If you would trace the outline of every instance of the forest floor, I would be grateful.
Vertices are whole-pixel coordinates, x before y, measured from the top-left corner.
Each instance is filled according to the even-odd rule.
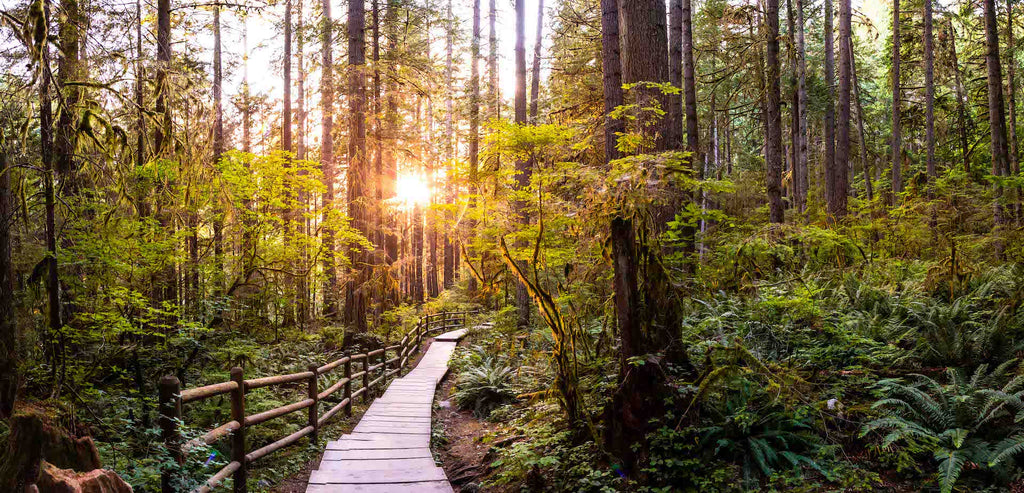
[[[458,409],[451,400],[451,395],[454,389],[454,380],[450,376],[443,381],[439,394],[438,401],[442,404],[435,414],[435,427],[443,431],[444,443],[437,451],[446,474],[456,493],[479,491],[479,481],[485,477],[490,470],[489,464],[494,458],[489,456],[490,446],[484,443],[485,438],[498,428],[493,424],[476,418],[471,411]]]

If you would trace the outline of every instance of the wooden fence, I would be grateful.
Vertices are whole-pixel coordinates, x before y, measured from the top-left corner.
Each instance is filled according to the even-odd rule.
[[[173,463],[162,472],[162,493],[173,493],[179,491],[181,468],[188,450],[202,444],[211,445],[226,437],[230,438],[231,462],[193,491],[197,493],[209,492],[233,475],[234,492],[246,493],[247,474],[250,464],[307,436],[315,444],[320,427],[342,410],[350,417],[353,400],[361,396],[364,404],[370,400],[370,390],[383,387],[389,378],[400,374],[408,365],[411,356],[419,350],[423,337],[432,333],[460,328],[465,325],[467,315],[477,312],[459,312],[442,312],[421,317],[414,328],[404,335],[400,343],[360,354],[349,354],[321,366],[312,365],[304,372],[244,380],[242,367],[231,368],[230,381],[184,390],[175,376],[165,375],[159,382],[160,426],[163,440]],[[197,439],[184,444],[179,427],[183,417],[183,405],[224,394],[230,394],[231,420],[207,432]],[[255,450],[246,451],[246,428],[304,409],[307,411],[306,427]],[[308,396],[300,401],[255,414],[246,415],[245,396],[248,391],[259,388],[306,382]],[[340,367],[343,377],[325,389],[320,391],[319,379]],[[324,413],[320,414],[320,403],[341,390],[341,398]],[[353,363],[360,363],[357,372],[353,372]],[[395,356],[388,359],[389,351]]]

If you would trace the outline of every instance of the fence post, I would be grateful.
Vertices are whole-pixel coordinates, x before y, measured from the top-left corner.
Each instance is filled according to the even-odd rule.
[[[349,356],[345,362],[343,367],[344,377],[346,380],[344,387],[344,394],[343,398],[349,400],[345,407],[346,416],[351,416],[352,412],[352,395],[351,374],[352,376],[351,367],[351,359]]]
[[[231,416],[233,420],[238,422],[240,426],[232,435],[231,442],[231,460],[239,462],[240,466],[234,475],[234,493],[247,493],[247,467],[245,455],[245,437],[246,433],[245,420],[245,393],[243,371],[241,367],[234,367],[230,370],[231,380],[237,384],[235,389],[231,393]]]
[[[368,403],[370,398],[369,394],[370,390],[369,388],[370,374],[371,359],[369,355],[369,350],[364,355],[363,359],[364,363],[363,368],[363,391],[362,395],[363,403],[364,404]]]
[[[180,395],[180,381],[174,375],[164,375],[159,382],[159,422],[162,433],[162,438],[166,447],[174,462],[172,466],[163,470],[161,474],[161,493],[173,493],[179,490],[178,485],[179,481],[180,467],[183,463],[183,456],[181,452],[181,438],[178,423],[182,414]]]
[[[313,431],[310,439],[312,444],[318,444],[318,416],[319,412],[318,389],[318,368],[315,364],[311,364],[307,367],[312,374],[308,383],[308,398],[313,400],[313,404],[309,407],[308,418],[308,426],[313,426]]]

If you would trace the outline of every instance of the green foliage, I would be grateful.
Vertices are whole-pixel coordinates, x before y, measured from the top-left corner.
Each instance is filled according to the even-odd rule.
[[[463,361],[459,365],[462,369],[457,375],[457,389],[453,395],[454,399],[461,407],[472,410],[477,417],[485,418],[496,408],[512,401],[516,394],[513,387],[514,370],[504,358],[487,354],[483,348],[475,346],[460,357]]]
[[[898,378],[879,381],[876,387],[886,396],[871,407],[885,411],[884,416],[867,423],[860,436],[876,431],[887,432],[878,447],[885,449],[898,442],[912,450],[929,452],[938,464],[938,480],[942,493],[950,493],[967,467],[989,469],[1004,477],[1006,468],[1012,466],[1012,460],[1024,450],[1024,432],[1019,424],[1024,415],[1024,377],[1007,375],[1019,361],[1011,360],[988,372],[988,365],[981,365],[969,378],[961,369],[949,368],[946,373],[948,382],[945,386],[924,375],[915,375],[916,382],[908,385]]]

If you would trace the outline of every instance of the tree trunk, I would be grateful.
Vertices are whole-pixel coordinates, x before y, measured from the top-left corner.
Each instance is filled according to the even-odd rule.
[[[221,6],[214,6],[214,42],[213,75],[214,117],[213,142],[213,160],[215,167],[220,161],[225,149],[222,97],[222,54],[221,31]],[[215,268],[212,283],[214,296],[219,296],[223,292],[222,288],[224,271],[223,240],[223,211],[219,200],[215,197],[213,205],[213,235]]]
[[[58,71],[60,88],[63,95],[63,101],[60,105],[59,117],[56,128],[54,146],[56,171],[62,176],[64,195],[74,195],[77,191],[77,181],[74,176],[77,170],[74,160],[74,150],[77,132],[77,114],[81,91],[80,87],[69,83],[83,81],[79,48],[81,43],[80,24],[82,20],[77,0],[61,0],[62,21],[58,23],[60,46],[58,61]]]
[[[515,58],[515,76],[514,113],[515,123],[522,125],[527,124],[526,64],[525,43],[525,0],[515,0],[516,23]],[[530,313],[530,300],[527,287],[520,281],[517,285],[516,303],[518,316],[517,327],[524,328],[529,325]],[[529,161],[525,159],[520,159],[516,161],[515,188],[519,191],[526,190],[530,183],[531,170]],[[530,220],[525,210],[525,203],[518,201],[514,206],[522,225],[528,225]]]
[[[892,110],[891,177],[893,197],[893,204],[898,203],[898,194],[903,191],[902,176],[902,156],[901,147],[902,141],[901,128],[902,102],[900,80],[901,75],[900,66],[901,55],[900,50],[901,41],[900,20],[900,0],[893,0],[892,40],[893,50],[891,81],[892,95]]]
[[[788,36],[787,51],[790,85],[790,139],[789,146],[791,150],[790,170],[791,178],[792,200],[788,207],[793,207],[799,212],[802,208],[803,201],[799,177],[800,171],[799,167],[800,155],[800,116],[799,81],[799,70],[797,54],[796,23],[796,16],[793,6],[793,0],[786,0]]]
[[[769,207],[769,221],[773,223],[784,223],[784,207],[782,199],[782,158],[781,99],[779,45],[779,0],[767,0],[765,21],[767,30],[766,63],[767,97],[766,172],[766,184]]]
[[[161,157],[167,157],[170,151],[174,151],[171,133],[171,114],[167,102],[167,97],[169,90],[168,73],[170,69],[171,49],[170,0],[157,0],[157,60],[155,112],[161,116],[162,120],[160,124],[155,127],[154,140],[156,154]]]
[[[691,163],[700,163],[699,128],[698,124],[696,90],[695,71],[693,48],[692,5],[690,0],[682,0],[682,52],[683,74],[683,86],[685,105],[687,144],[687,148],[692,154]]]
[[[1014,0],[1007,0],[1007,75],[1008,117],[1008,139],[1009,143],[1008,152],[1009,173],[1016,175],[1020,173],[1017,135],[1016,134],[1017,121],[1016,116],[1016,80],[1015,75],[1017,62],[1016,58],[1015,35],[1013,12]],[[1021,220],[1020,213],[1020,188],[1015,188],[1012,199],[1014,200],[1012,215],[1019,221]]]
[[[859,88],[859,83],[856,71],[856,65],[855,60],[851,56],[851,75],[852,81],[853,100],[856,106],[857,114],[858,133],[860,144],[860,156],[865,183],[866,195],[867,200],[870,201],[874,199],[872,166],[869,161],[867,149],[868,145],[864,122],[864,113]],[[851,47],[851,53],[854,53]]]
[[[843,218],[847,213],[848,168],[850,160],[850,133],[851,79],[853,62],[851,21],[852,17],[851,0],[840,0],[839,19],[840,52],[839,83],[839,125],[837,131],[837,144],[833,176],[834,180],[831,192],[835,200],[830,205],[829,215],[837,219]]]
[[[331,319],[336,317],[338,309],[337,289],[338,285],[335,257],[335,232],[330,220],[335,208],[335,185],[337,178],[337,173],[334,155],[333,126],[334,104],[334,74],[332,46],[333,42],[333,22],[331,16],[331,0],[322,0],[321,53],[322,72],[320,85],[322,114],[321,127],[321,162],[324,186],[322,201],[323,242],[325,251],[323,258],[323,266],[325,278],[323,289],[323,313],[326,318]]]
[[[828,209],[832,211],[833,203],[837,200],[831,192],[834,188],[835,150],[835,62],[833,7],[832,0],[824,0],[823,8],[824,12],[824,72],[826,91],[824,126],[824,161],[822,166],[824,173],[825,187],[823,191]]]
[[[11,227],[14,223],[13,219],[15,212],[13,204],[10,179],[11,171],[8,167],[7,143],[0,139],[0,195],[0,419],[6,420],[11,416],[20,386],[18,338],[15,305],[15,287],[12,257],[12,242]]]
[[[798,110],[797,123],[798,140],[797,147],[799,152],[797,160],[794,179],[800,192],[797,198],[797,209],[800,214],[806,214],[806,204],[809,190],[808,149],[808,135],[807,114],[808,98],[806,78],[807,69],[806,60],[804,7],[803,0],[797,0],[797,39],[798,73],[797,106]]]
[[[602,26],[602,73],[604,112],[604,146],[605,162],[607,163],[619,158],[620,154],[616,146],[617,134],[625,132],[625,125],[623,120],[609,116],[617,107],[623,104],[622,78],[620,56],[618,24],[618,5],[617,0],[601,0]]]
[[[934,110],[934,59],[933,36],[932,0],[924,0],[924,23],[923,30],[925,92],[925,99],[926,107],[925,111],[926,141],[926,169],[929,181],[929,197],[931,197],[936,176],[935,153]]]
[[[684,89],[682,72],[683,66],[682,54],[683,48],[683,34],[684,0],[671,0],[669,4],[669,43],[668,47],[669,65],[668,70],[670,83],[676,88]],[[668,95],[668,107],[666,111],[667,128],[665,137],[670,147],[674,149],[683,149],[684,145],[682,137],[684,116],[683,111],[683,97],[681,93]]]
[[[476,197],[479,192],[478,174],[479,162],[479,130],[480,108],[480,77],[479,70],[481,27],[481,0],[474,0],[470,61],[470,75],[469,128],[468,144],[469,160],[468,185],[469,189],[468,212],[471,216],[477,213],[476,208]],[[466,221],[466,237],[465,241],[467,260],[471,265],[473,261],[471,255],[476,254],[472,247],[476,231],[476,220],[470,216]],[[476,277],[470,276],[467,283],[467,288],[470,293],[475,293],[477,289]]]
[[[452,8],[452,0],[448,0],[447,8],[446,37],[446,67],[445,72],[446,118],[444,144],[446,170],[448,178],[446,182],[446,203],[454,204],[453,168],[454,146],[453,140],[455,138],[454,131],[453,82],[453,51],[455,23]],[[455,258],[455,251],[453,241],[450,232],[450,228],[446,228],[444,236],[444,251],[443,286],[446,290],[454,285]]]
[[[348,21],[349,91],[350,124],[347,181],[349,216],[355,229],[368,238],[372,238],[369,221],[369,213],[366,202],[369,197],[366,186],[370,181],[366,163],[365,92],[365,17],[363,0],[349,0]],[[351,246],[349,256],[353,261],[353,266],[358,274],[355,279],[349,281],[346,303],[346,317],[348,322],[353,323],[359,333],[367,331],[366,317],[367,299],[365,283],[369,278],[371,264],[367,254],[361,251],[359,246]]]
[[[996,176],[1005,176],[1009,169],[1007,158],[1007,137],[1002,86],[1002,75],[998,41],[998,27],[994,0],[983,0],[985,21],[986,47],[986,56],[988,91],[989,118],[991,130],[990,140],[992,161],[992,174]],[[994,218],[997,226],[1003,225],[1002,187],[997,184],[995,188],[996,192],[996,201],[994,205]]]
[[[538,0],[538,6],[536,36],[534,48],[532,68],[532,79],[530,95],[529,120],[531,124],[538,124],[537,120],[539,109],[539,96],[542,40],[543,26],[544,0]]]
[[[948,20],[949,40],[955,79],[957,102],[959,118],[959,132],[961,152],[961,156],[963,164],[963,170],[965,174],[970,174],[970,152],[968,138],[968,113],[966,105],[967,97],[956,50],[956,41],[957,33],[953,26],[951,16]]]

